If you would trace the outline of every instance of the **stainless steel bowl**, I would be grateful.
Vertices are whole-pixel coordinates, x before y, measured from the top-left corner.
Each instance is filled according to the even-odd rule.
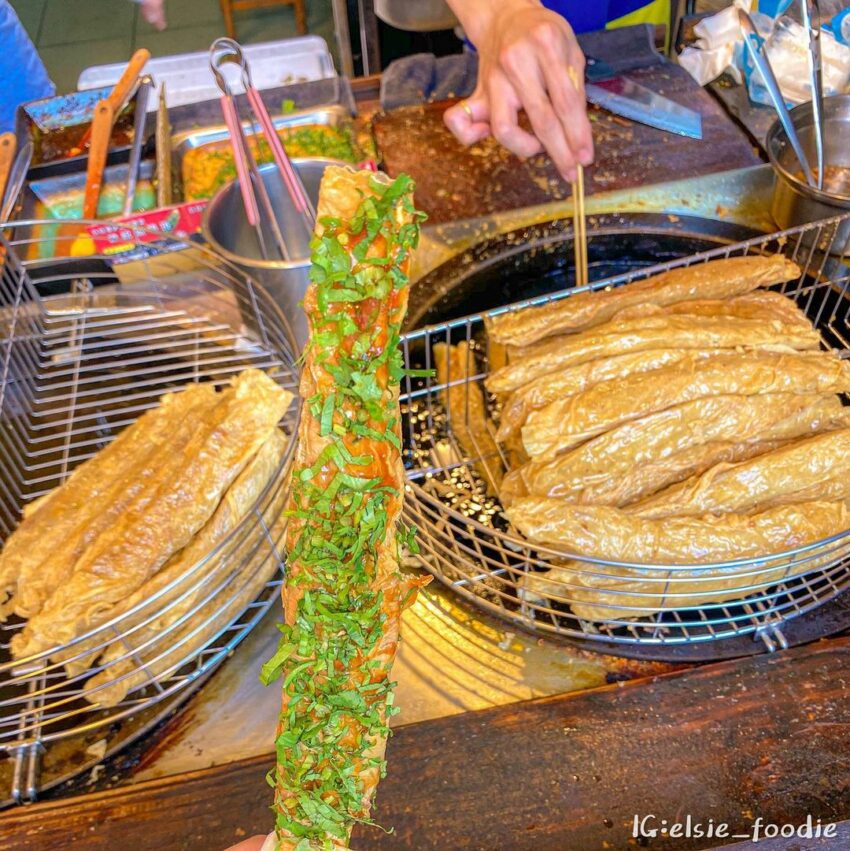
[[[295,209],[275,164],[266,164],[259,168],[291,257],[290,261],[264,260],[255,230],[247,221],[237,179],[226,185],[212,198],[205,211],[202,223],[202,233],[209,245],[220,255],[243,270],[255,281],[264,287],[283,311],[292,329],[299,349],[306,343],[308,331],[306,318],[300,306],[309,282],[310,234],[304,226],[302,218]],[[292,160],[314,205],[317,201],[321,178],[327,165],[347,165],[333,159],[306,158]],[[264,227],[266,243],[273,246],[272,234]]]
[[[772,217],[782,229],[839,215],[850,211],[850,196],[833,194],[810,187],[806,182],[799,163],[778,120],[770,128],[766,142],[767,152],[775,172],[775,185],[772,206]],[[824,99],[824,160],[827,166],[850,167],[850,95],[838,95]],[[790,113],[804,150],[812,167],[816,162],[814,125],[811,102],[794,107]],[[844,246],[844,254],[850,252],[850,219],[840,226],[834,245]]]

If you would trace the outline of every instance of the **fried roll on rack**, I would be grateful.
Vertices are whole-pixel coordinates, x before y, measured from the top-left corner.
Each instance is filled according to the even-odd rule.
[[[215,513],[187,547],[170,560],[164,568],[110,615],[120,614],[159,593],[157,609],[145,609],[133,618],[122,621],[122,628],[127,634],[107,647],[100,660],[101,671],[87,681],[85,695],[88,700],[104,706],[115,706],[131,692],[170,673],[233,621],[258,594],[271,577],[280,570],[275,550],[280,544],[281,534],[270,521],[271,541],[263,537],[259,543],[249,535],[235,540],[225,554],[217,548],[252,508],[280,466],[287,446],[287,440],[281,431],[275,431],[225,494]],[[278,525],[283,518],[285,492],[282,487],[263,510],[264,518],[275,518]],[[201,570],[191,571],[208,553],[212,555]],[[161,593],[182,576],[186,578],[165,594]],[[146,623],[157,610],[158,616]]]
[[[474,355],[468,344],[464,341],[453,346],[443,343],[434,344],[433,351],[438,383],[444,387],[440,394],[450,417],[450,427],[457,439],[463,452],[471,459],[472,463],[487,485],[488,492],[494,495],[498,493],[504,473],[501,457],[496,443],[490,431],[484,395],[480,383],[470,379],[476,372]]]
[[[662,349],[635,352],[589,361],[538,377],[512,393],[503,404],[496,438],[503,442],[510,440],[518,431],[532,411],[539,410],[554,402],[571,396],[601,382],[614,380],[675,364],[688,364],[729,352],[729,349],[711,349],[704,351],[684,349]]]
[[[119,518],[92,541],[74,566],[70,578],[54,590],[41,609],[12,640],[13,655],[19,659],[71,641],[98,623],[105,612],[143,585],[177,551],[188,544],[213,513],[227,489],[275,429],[289,406],[292,397],[262,371],[250,368],[237,375],[232,386],[216,395],[217,403],[202,416],[193,417],[191,435],[178,452],[164,453],[155,475],[150,477],[124,508]]]
[[[264,683],[283,676],[282,710],[276,740],[277,763],[270,779],[275,789],[276,830],[282,849],[346,847],[353,824],[369,820],[374,792],[385,769],[384,754],[394,687],[390,677],[403,605],[412,596],[412,585],[400,575],[398,528],[405,479],[401,459],[398,383],[402,372],[398,338],[407,305],[409,256],[417,241],[420,216],[412,206],[412,182],[403,175],[392,182],[370,172],[328,167],[322,180],[312,258],[311,283],[303,303],[311,326],[300,385],[304,408],[299,428],[287,533],[288,562],[283,601],[285,615],[280,647],[263,669]]]
[[[229,568],[235,571],[240,567],[239,560],[231,550],[225,557],[218,548],[255,504],[280,466],[288,441],[282,431],[276,429],[236,479],[224,495],[214,513],[193,539],[135,592],[102,614],[97,625],[122,616],[120,627],[123,636],[104,651],[102,660],[104,664],[131,653],[147,642],[152,642],[152,649],[141,653],[145,658],[163,653],[163,644],[156,640],[168,634],[173,623],[186,616],[194,626],[207,617],[208,609],[193,610],[208,594]],[[65,668],[69,676],[75,676],[88,668],[101,651],[103,643],[112,637],[99,634],[75,645],[64,654]],[[140,672],[141,678],[123,680],[109,693],[116,696],[110,705],[120,702],[136,681],[141,685],[150,682],[152,667],[162,668],[162,660],[158,664]],[[118,670],[117,666],[104,672],[97,684],[118,679]],[[146,601],[155,601],[132,616],[126,614]],[[106,704],[104,692],[87,698]],[[131,670],[139,665],[131,658],[124,667]],[[197,567],[208,554],[212,554],[200,568]],[[174,632],[166,640],[171,645]],[[181,647],[184,656],[188,648]],[[201,646],[199,641],[190,646]]]
[[[164,447],[178,452],[189,438],[196,417],[204,417],[216,402],[214,386],[198,383],[179,393],[165,394],[157,407],[145,413],[90,459],[77,467],[67,481],[24,511],[24,518],[6,542],[0,555],[0,588],[15,597],[0,609],[5,618],[10,608],[23,617],[35,616],[55,589],[67,581],[78,558],[99,534],[116,523],[127,506],[160,471]]]
[[[697,477],[673,486],[630,507],[629,511],[644,518],[663,518],[675,515],[691,516],[711,512],[746,512],[771,506],[804,501],[850,499],[850,429],[845,429],[799,440],[779,449],[746,462],[731,465],[719,464]]]
[[[592,386],[587,390],[531,414],[521,430],[523,446],[533,460],[547,460],[586,440],[639,417],[696,399],[720,395],[755,395],[785,393],[806,394],[826,394],[850,391],[850,365],[829,352],[810,352],[779,355],[767,352],[753,352],[713,358],[695,363],[688,371],[676,365]]]
[[[760,443],[788,440],[850,424],[850,413],[846,412],[837,396],[817,396],[805,394],[779,393],[748,396],[722,395],[697,399],[630,421],[548,461],[531,463],[511,473],[508,478],[521,477],[528,493],[608,505],[607,498],[633,498],[642,491],[650,493],[678,479],[664,479],[678,470],[705,461],[711,466],[721,460],[743,460],[746,450],[723,449],[750,441]]]
[[[699,299],[725,299],[745,294],[761,286],[769,286],[796,278],[802,273],[797,265],[781,255],[728,258],[674,269],[652,277],[609,290],[583,292],[540,306],[508,312],[492,318],[488,322],[489,337],[493,341],[514,346],[525,346],[551,336],[579,331],[607,322],[624,308],[645,304],[664,305]]]
[[[492,373],[484,383],[492,393],[507,393],[517,390],[538,377],[560,371],[573,365],[624,354],[662,348],[699,350],[744,348],[751,349],[817,350],[821,342],[819,333],[811,327],[777,321],[753,320],[724,316],[699,316],[675,315],[618,319],[580,334],[557,337],[513,354],[508,365]]]
[[[774,554],[808,545],[848,530],[850,519],[844,502],[804,502],[770,508],[758,514],[667,518],[656,520],[633,517],[616,508],[600,506],[577,506],[549,497],[528,497],[519,499],[506,515],[530,541],[591,557],[652,565],[693,564],[694,569],[614,566],[575,561],[560,565],[545,573],[531,576],[524,586],[525,593],[537,593],[569,603],[575,615],[589,621],[630,619],[659,611],[705,605],[762,593],[771,585],[804,572],[824,567],[828,561],[847,555],[848,543],[815,554],[774,560],[766,565],[715,567],[715,563]]]

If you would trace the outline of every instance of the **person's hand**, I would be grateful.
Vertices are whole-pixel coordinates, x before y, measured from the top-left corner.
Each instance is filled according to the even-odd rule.
[[[447,110],[443,119],[452,132],[463,144],[472,144],[492,134],[500,143],[521,157],[529,157],[546,149],[560,173],[568,180],[576,179],[576,164],[589,165],[593,159],[593,144],[584,91],[584,57],[571,28],[563,17],[542,7],[537,0],[500,0],[478,15],[456,9],[479,52],[479,76],[475,91],[471,97]],[[519,127],[518,111],[524,109],[530,121],[533,134]],[[466,0],[455,0],[452,7],[460,7]]]
[[[156,29],[160,31],[164,30],[167,25],[164,6],[165,0],[141,0],[141,8],[142,14],[146,21]]]

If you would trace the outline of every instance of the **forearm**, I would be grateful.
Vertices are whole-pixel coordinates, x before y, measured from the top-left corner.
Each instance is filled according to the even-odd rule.
[[[480,47],[484,35],[497,16],[510,15],[524,8],[541,6],[540,0],[446,0],[460,22],[467,36],[474,45]]]

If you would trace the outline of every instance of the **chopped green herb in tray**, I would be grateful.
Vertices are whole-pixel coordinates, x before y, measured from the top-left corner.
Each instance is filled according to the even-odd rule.
[[[237,176],[230,145],[225,141],[202,146],[188,151],[183,159],[182,172],[185,200],[198,200],[212,197],[220,188]],[[305,125],[278,129],[278,133],[289,156],[293,158],[314,157],[334,159],[354,163],[364,158],[355,143],[350,128],[325,125]],[[270,147],[264,139],[251,136],[248,141],[257,162],[261,164],[271,162],[273,158]]]

